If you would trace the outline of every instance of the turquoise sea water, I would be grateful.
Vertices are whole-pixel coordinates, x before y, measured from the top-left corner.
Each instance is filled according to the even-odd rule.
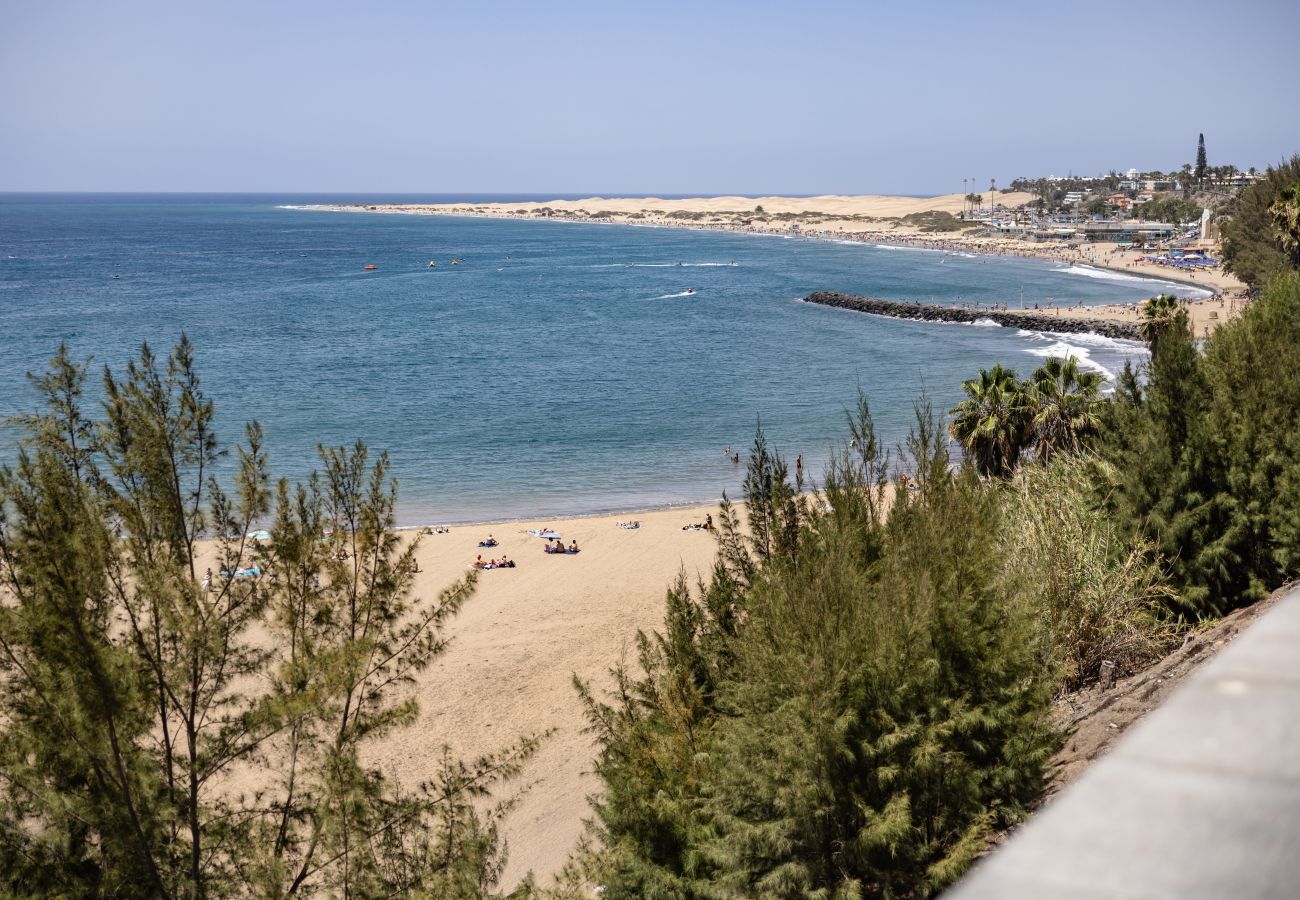
[[[860,386],[867,392],[881,432],[890,442],[903,439],[922,388],[940,410],[958,399],[961,380],[998,360],[1027,374],[1048,352],[1072,350],[1111,373],[1143,353],[1138,345],[1092,337],[1033,334],[1005,328],[923,324],[878,318],[797,302],[818,289],[937,302],[1098,303],[1141,299],[1168,286],[1046,261],[975,256],[809,240],[609,225],[321,212],[282,208],[341,198],[292,196],[0,195],[0,416],[32,407],[24,373],[42,369],[60,342],[100,365],[123,366],[143,340],[166,351],[183,330],[192,338],[227,441],[236,441],[247,418],[263,422],[274,471],[296,477],[311,470],[316,443],[349,443],[358,438],[390,453],[401,484],[401,520],[407,524],[629,509],[714,498],[738,485],[741,472],[721,455],[723,446],[747,447],[760,416],[771,442],[818,471]]]

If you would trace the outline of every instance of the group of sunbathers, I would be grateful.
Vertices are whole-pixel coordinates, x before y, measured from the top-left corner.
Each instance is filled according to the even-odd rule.
[[[567,549],[560,538],[554,538],[554,545],[548,540],[544,547],[544,552],[550,554],[577,554],[579,549],[575,539],[570,544]]]
[[[482,560],[481,553],[471,565],[471,569],[484,570],[506,568],[512,568],[516,567],[516,563],[503,554],[499,560],[494,558],[487,561]]]
[[[714,530],[713,520],[711,514],[707,514],[704,523],[693,523],[682,526],[682,530],[701,530],[710,531]]]
[[[627,530],[633,530],[638,529],[642,526],[639,520],[630,520],[630,521],[617,522],[617,527]]]
[[[265,570],[264,564],[256,557],[250,554],[245,564],[241,565],[237,564],[233,570],[223,565],[218,568],[222,579],[228,580],[232,578],[249,578],[261,576]],[[208,568],[201,582],[201,587],[205,593],[212,589],[214,581],[212,569]]]
[[[498,542],[491,533],[487,538],[478,542],[478,546],[488,548],[497,546]]]

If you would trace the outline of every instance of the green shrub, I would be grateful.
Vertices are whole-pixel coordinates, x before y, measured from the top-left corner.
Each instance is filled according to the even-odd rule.
[[[1222,227],[1224,260],[1226,269],[1252,286],[1260,287],[1275,273],[1295,270],[1295,265],[1283,247],[1289,246],[1275,228],[1270,211],[1282,193],[1300,180],[1300,155],[1293,155],[1291,159],[1267,170],[1263,179],[1242,190],[1233,200],[1228,210],[1229,217]]]
[[[1149,544],[1129,542],[1093,499],[1095,471],[1090,462],[1080,457],[1060,456],[1048,465],[1024,466],[1008,491],[1008,538],[1010,553],[1035,582],[1036,606],[1049,633],[1064,690],[1075,690],[1096,682],[1103,661],[1114,662],[1120,675],[1136,672],[1171,648],[1177,629],[1162,613],[1173,596]]]
[[[606,787],[595,808],[605,856],[601,872],[606,897],[930,895],[955,879],[983,848],[992,830],[1016,821],[1039,789],[1043,764],[1056,744],[1047,709],[1056,684],[1030,592],[1005,539],[999,492],[968,472],[952,470],[940,427],[924,412],[911,443],[915,491],[900,490],[887,515],[887,473],[865,407],[854,429],[854,447],[839,454],[819,502],[794,492],[782,460],[757,441],[746,483],[749,529],[743,534],[730,508],[721,517],[721,552],[712,579],[693,593],[681,582],[670,592],[664,632],[640,638],[641,678],[622,670],[609,704],[584,695],[601,750],[597,767]]]
[[[1221,326],[1200,354],[1190,333],[1182,328],[1169,329],[1154,345],[1145,385],[1128,372],[1113,402],[1105,405],[1101,453],[1121,476],[1106,492],[1108,506],[1128,535],[1150,540],[1169,565],[1173,582],[1184,602],[1183,611],[1194,617],[1216,615],[1260,598],[1300,572],[1300,432],[1294,425],[1300,418],[1300,276],[1277,276],[1239,319]]]

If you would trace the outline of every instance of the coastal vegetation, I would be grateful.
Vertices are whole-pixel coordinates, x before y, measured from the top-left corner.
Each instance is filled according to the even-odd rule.
[[[1112,401],[1104,405],[1099,454],[1108,477],[1099,478],[1099,492],[1120,528],[1151,541],[1167,563],[1185,615],[1192,618],[1216,615],[1261,598],[1300,570],[1300,438],[1294,426],[1300,406],[1300,276],[1292,273],[1276,276],[1238,320],[1220,328],[1199,352],[1181,310],[1154,344],[1144,381],[1125,371]]]
[[[637,634],[634,658],[614,668],[611,693],[576,684],[599,750],[591,841],[567,873],[609,897],[933,896],[1039,802],[1045,765],[1063,740],[1053,708],[1063,697],[1146,667],[1196,624],[1258,599],[1300,572],[1300,269],[1296,231],[1300,157],[1239,196],[1224,257],[1250,273],[1257,295],[1241,315],[1198,344],[1175,297],[1149,299],[1137,326],[1152,355],[1142,370],[1125,369],[1110,397],[1076,359],[1049,358],[1025,379],[1000,365],[978,372],[945,422],[922,400],[904,447],[886,450],[861,397],[821,483],[812,486],[757,432],[743,487],[744,506],[722,505],[716,563],[706,579],[670,586],[661,631]],[[396,538],[388,461],[363,447],[320,448],[320,471],[301,484],[273,480],[257,424],[226,461],[186,339],[164,360],[145,348],[123,374],[105,370],[100,413],[88,413],[87,371],[62,349],[34,384],[44,408],[17,421],[24,438],[15,466],[0,473],[0,883],[6,896],[491,896],[505,861],[497,825],[510,804],[510,782],[539,743],[529,735],[474,761],[443,755],[424,783],[399,784],[367,760],[375,742],[413,724],[418,711],[404,689],[446,649],[445,626],[474,592],[473,574],[426,602],[411,596],[415,545]]]
[[[1003,538],[1006,522],[1002,500],[971,471],[952,468],[940,425],[923,406],[907,451],[913,487],[889,498],[890,466],[862,403],[816,503],[798,491],[799,481],[758,434],[745,483],[747,530],[729,505],[721,516],[720,556],[710,581],[692,589],[683,580],[670,591],[663,632],[640,636],[637,667],[617,670],[617,688],[608,703],[583,690],[601,753],[597,768],[606,788],[596,805],[605,897],[791,896],[929,893],[947,884],[968,865],[993,831],[1021,817],[1056,741],[1046,713],[1058,682],[1047,635],[1034,613],[1033,583]]]
[[[973,465],[953,465],[941,425],[923,404],[902,457],[891,465],[862,400],[819,492],[809,496],[759,432],[744,485],[747,528],[728,505],[721,517],[720,558],[707,584],[673,586],[662,632],[639,636],[636,666],[616,669],[617,688],[604,700],[579,684],[601,749],[595,871],[607,897],[808,896],[905,896],[934,894],[960,875],[997,832],[1022,819],[1040,790],[1043,767],[1060,740],[1050,712],[1054,695],[1096,682],[1105,661],[1131,672],[1166,650],[1178,626],[1161,617],[1170,590],[1148,545],[1130,541],[1091,498],[1091,470],[1064,449],[1012,480],[982,477]],[[1072,380],[1064,362],[1036,378],[1045,396]],[[1002,369],[981,380],[989,391],[1012,391],[1015,377]]]
[[[1300,233],[1296,227],[1296,196],[1300,186],[1300,155],[1293,155],[1288,161],[1267,169],[1262,180],[1241,192],[1228,207],[1225,215],[1229,217],[1223,226],[1223,256],[1226,269],[1253,287],[1261,287],[1274,274],[1300,268]]]
[[[1175,196],[1155,197],[1144,203],[1134,205],[1131,212],[1132,216],[1140,220],[1155,222],[1181,223],[1199,221],[1204,208],[1196,201]]]
[[[937,232],[950,232],[963,230],[969,227],[967,223],[950,213],[942,211],[926,211],[928,212],[913,213],[903,216],[900,220],[905,224],[915,226],[922,232],[930,233]]]
[[[212,425],[214,406],[202,391],[189,342],[183,339],[166,361],[144,348],[122,375],[105,370],[103,415],[91,419],[83,396],[88,371],[60,350],[47,373],[33,379],[44,409],[19,421],[24,437],[15,468],[0,471],[0,890],[8,897],[436,896],[477,898],[488,893],[503,864],[495,826],[506,805],[488,801],[488,792],[512,776],[537,744],[531,737],[475,761],[443,757],[420,783],[397,784],[365,760],[367,746],[414,721],[418,708],[401,691],[444,650],[443,628],[474,591],[473,576],[452,584],[430,602],[411,597],[414,550],[393,533],[395,492],[385,455],[372,460],[364,446],[320,449],[321,470],[301,485],[272,480],[257,423],[248,426],[228,485],[219,484],[220,443]],[[270,534],[253,530],[269,517]]]
[[[1079,453],[1098,430],[1097,410],[1103,378],[1098,372],[1080,372],[1078,361],[1072,358],[1050,358],[1026,380],[1021,382],[1014,371],[997,365],[962,384],[966,396],[953,410],[949,433],[962,447],[970,464],[981,475],[1004,478],[1014,473],[1025,450],[1030,450],[1044,463],[1061,453]]]
[[[1183,307],[1171,296],[1147,301],[1141,329],[1152,355],[1141,373],[1127,367],[1111,397],[1074,360],[1050,359],[1026,381],[998,365],[969,380],[948,428],[964,458],[955,464],[929,406],[919,404],[913,435],[891,464],[862,399],[820,488],[812,494],[758,432],[744,485],[746,528],[724,502],[717,563],[708,581],[671,587],[662,631],[638,635],[636,663],[615,668],[616,689],[604,698],[578,683],[600,751],[593,837],[578,868],[609,897],[889,897],[933,895],[959,876],[997,832],[1022,818],[1038,797],[1045,763],[1061,738],[1050,711],[1053,697],[1139,670],[1170,650],[1188,627],[1260,598],[1300,571],[1300,273],[1278,269],[1244,313],[1198,346]],[[1282,187],[1273,198],[1269,246],[1285,246],[1292,195]]]
[[[1139,330],[1153,353],[1142,374],[1126,368],[1113,395],[1103,402],[1096,373],[1080,373],[1074,360],[1050,360],[1025,383],[999,365],[964,383],[966,397],[952,410],[951,434],[963,449],[968,464],[983,476],[1006,480],[1020,472],[1028,449],[1040,463],[1060,454],[1086,454],[1093,475],[1093,503],[1105,510],[1113,527],[1135,544],[1148,543],[1164,563],[1176,593],[1169,596],[1171,613],[1192,620],[1215,616],[1262,598],[1300,570],[1300,438],[1293,427],[1300,406],[1300,274],[1288,273],[1275,277],[1239,320],[1222,326],[1201,350],[1191,332],[1186,311],[1173,296],[1158,296],[1144,303]]]

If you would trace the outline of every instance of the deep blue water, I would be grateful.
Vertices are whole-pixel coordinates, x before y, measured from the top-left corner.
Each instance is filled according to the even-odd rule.
[[[405,524],[634,508],[711,498],[737,486],[740,471],[721,456],[723,446],[747,447],[760,416],[772,443],[818,469],[861,385],[889,442],[904,438],[922,388],[941,411],[958,399],[961,380],[998,360],[1026,373],[1066,340],[1093,365],[1115,371],[1140,348],[1103,339],[1029,334],[1006,328],[918,324],[801,304],[797,298],[819,289],[939,302],[1110,302],[1148,297],[1161,286],[1131,278],[1087,276],[1048,261],[960,255],[809,240],[623,226],[304,211],[280,206],[339,200],[332,197],[225,195],[0,195],[0,416],[31,408],[35,398],[23,374],[42,369],[61,341],[78,356],[121,369],[144,340],[164,352],[184,330],[192,339],[227,442],[234,442],[247,418],[262,421],[275,472],[299,478],[313,467],[316,444],[360,440],[390,452],[400,483]],[[372,197],[366,201],[463,199]]]

